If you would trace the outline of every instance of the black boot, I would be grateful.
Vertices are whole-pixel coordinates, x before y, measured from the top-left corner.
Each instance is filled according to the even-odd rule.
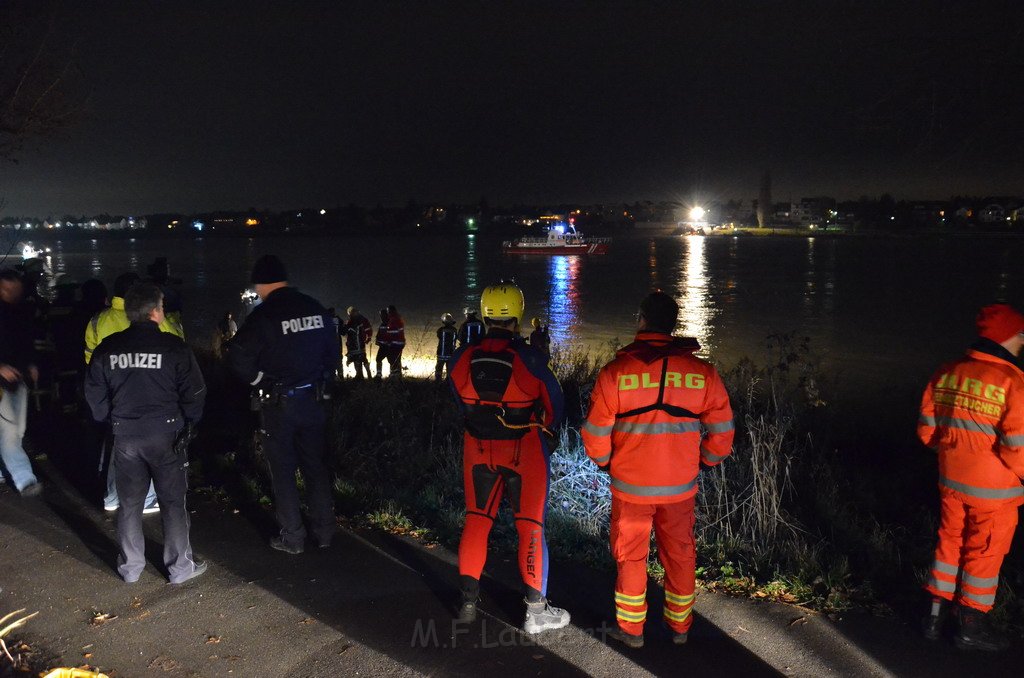
[[[1009,647],[1009,641],[992,627],[987,615],[975,609],[964,606],[958,606],[959,629],[954,639],[955,645],[960,649],[974,649],[993,652],[1005,650]]]
[[[948,617],[949,604],[946,600],[939,598],[933,598],[930,603],[930,610],[928,616],[925,617],[922,624],[922,631],[925,638],[933,641],[939,639]]]

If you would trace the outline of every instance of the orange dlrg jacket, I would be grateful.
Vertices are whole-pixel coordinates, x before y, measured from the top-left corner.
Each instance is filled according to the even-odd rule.
[[[923,396],[917,432],[922,442],[937,451],[939,460],[939,485],[947,491],[955,492],[968,505],[981,506],[1011,502],[1017,505],[1024,503],[1024,488],[1019,480],[1024,477],[1024,373],[1003,357],[974,347],[960,360],[944,365],[933,377]]]
[[[692,355],[699,347],[696,341],[653,332],[639,332],[633,343],[618,351],[616,358],[601,370],[594,389],[589,412],[582,433],[587,453],[600,467],[610,466],[612,493],[624,501],[646,504],[674,503],[696,495],[699,464],[716,465],[730,454],[734,435],[733,416],[727,392],[715,368]],[[702,440],[702,427],[706,433]]]

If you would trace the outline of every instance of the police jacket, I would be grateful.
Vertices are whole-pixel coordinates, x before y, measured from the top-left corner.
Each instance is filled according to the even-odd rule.
[[[197,422],[202,416],[206,390],[202,374],[191,350],[181,338],[160,330],[157,324],[149,320],[130,324],[128,329],[110,335],[94,350],[85,381],[85,394],[95,419],[100,422],[110,419],[114,435],[142,435],[163,431],[176,431],[188,423]]]
[[[527,344],[518,336],[504,329],[491,329],[479,343],[460,348],[449,363],[450,382],[468,433],[476,438],[490,440],[516,440],[543,426],[549,429],[562,421],[564,401],[561,387],[547,364],[547,356]]]
[[[111,300],[111,306],[96,314],[90,321],[86,327],[85,334],[85,363],[89,364],[95,349],[105,338],[115,333],[127,329],[131,324],[124,310],[124,298],[114,296]],[[179,321],[175,322],[166,316],[159,326],[161,330],[184,339],[184,333]]]
[[[963,357],[941,367],[932,378],[923,395],[917,432],[921,442],[937,451],[939,466],[939,486],[942,491],[955,493],[965,504],[981,507],[1009,503],[1016,505],[1024,504],[1024,488],[1020,485],[1024,474],[1024,374],[1014,363],[1014,357],[1000,345],[987,339],[980,339]]]
[[[714,466],[730,455],[734,433],[733,416],[727,392],[715,368],[692,354],[700,347],[696,341],[655,332],[639,332],[633,343],[618,351],[615,359],[603,367],[597,378],[582,436],[587,453],[600,467],[610,466],[612,493],[625,501],[644,504],[674,503],[695,496],[700,462]]]
[[[20,371],[24,376],[28,366],[35,363],[34,334],[34,309],[32,305],[22,302],[15,304],[0,302],[0,364],[9,365]]]
[[[438,341],[436,354],[438,359],[447,360],[451,358],[455,351],[457,332],[453,322],[451,323],[446,323],[437,329],[436,333]]]
[[[266,385],[284,390],[316,383],[336,372],[339,356],[338,335],[323,306],[314,299],[291,287],[282,287],[273,291],[248,316],[236,335],[226,346],[226,357],[229,368],[242,379],[251,385]]]

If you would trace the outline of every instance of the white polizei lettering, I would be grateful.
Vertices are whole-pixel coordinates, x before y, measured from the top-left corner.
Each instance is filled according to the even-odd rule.
[[[324,319],[322,315],[316,315],[314,316],[309,316],[287,320],[281,322],[282,334],[286,335],[290,332],[295,333],[315,329],[321,329],[325,327]]]
[[[114,354],[110,356],[110,363],[111,369],[125,369],[129,368],[158,369],[162,369],[162,354],[156,353],[127,353],[125,354]]]

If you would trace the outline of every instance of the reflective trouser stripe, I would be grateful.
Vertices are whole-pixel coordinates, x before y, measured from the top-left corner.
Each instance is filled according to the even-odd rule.
[[[639,612],[631,612],[623,609],[623,608],[616,606],[616,618],[624,621],[638,623],[644,622],[646,618],[646,610]]]
[[[692,611],[692,606],[681,612],[675,612],[666,607],[664,610],[664,617],[669,620],[677,622],[683,622],[689,617]]]
[[[937,590],[949,593],[955,592],[957,588],[955,582],[948,582],[937,579],[934,575],[929,578],[928,584]]]
[[[709,451],[702,445],[700,448],[701,455],[703,456],[705,460],[714,463],[718,462],[728,457],[729,453],[720,455],[716,454]]]
[[[696,594],[692,594],[684,596],[678,595],[666,590],[665,593],[665,597],[667,602],[680,606],[684,606],[692,604]]]
[[[995,598],[995,593],[985,594],[977,594],[965,591],[961,591],[961,598],[970,600],[982,606],[993,606]]]
[[[961,580],[963,583],[976,588],[996,588],[998,585],[999,577],[997,576],[986,578],[976,577],[964,571],[961,576]]]
[[[611,453],[600,457],[592,457],[593,461],[599,465],[607,463],[611,457]]]
[[[959,574],[959,567],[937,560],[935,560],[932,565],[932,569],[938,572],[949,575],[956,576]]]
[[[647,596],[643,594],[635,596],[631,596],[615,591],[615,599],[616,603],[622,603],[626,605],[637,606],[643,605]]]

